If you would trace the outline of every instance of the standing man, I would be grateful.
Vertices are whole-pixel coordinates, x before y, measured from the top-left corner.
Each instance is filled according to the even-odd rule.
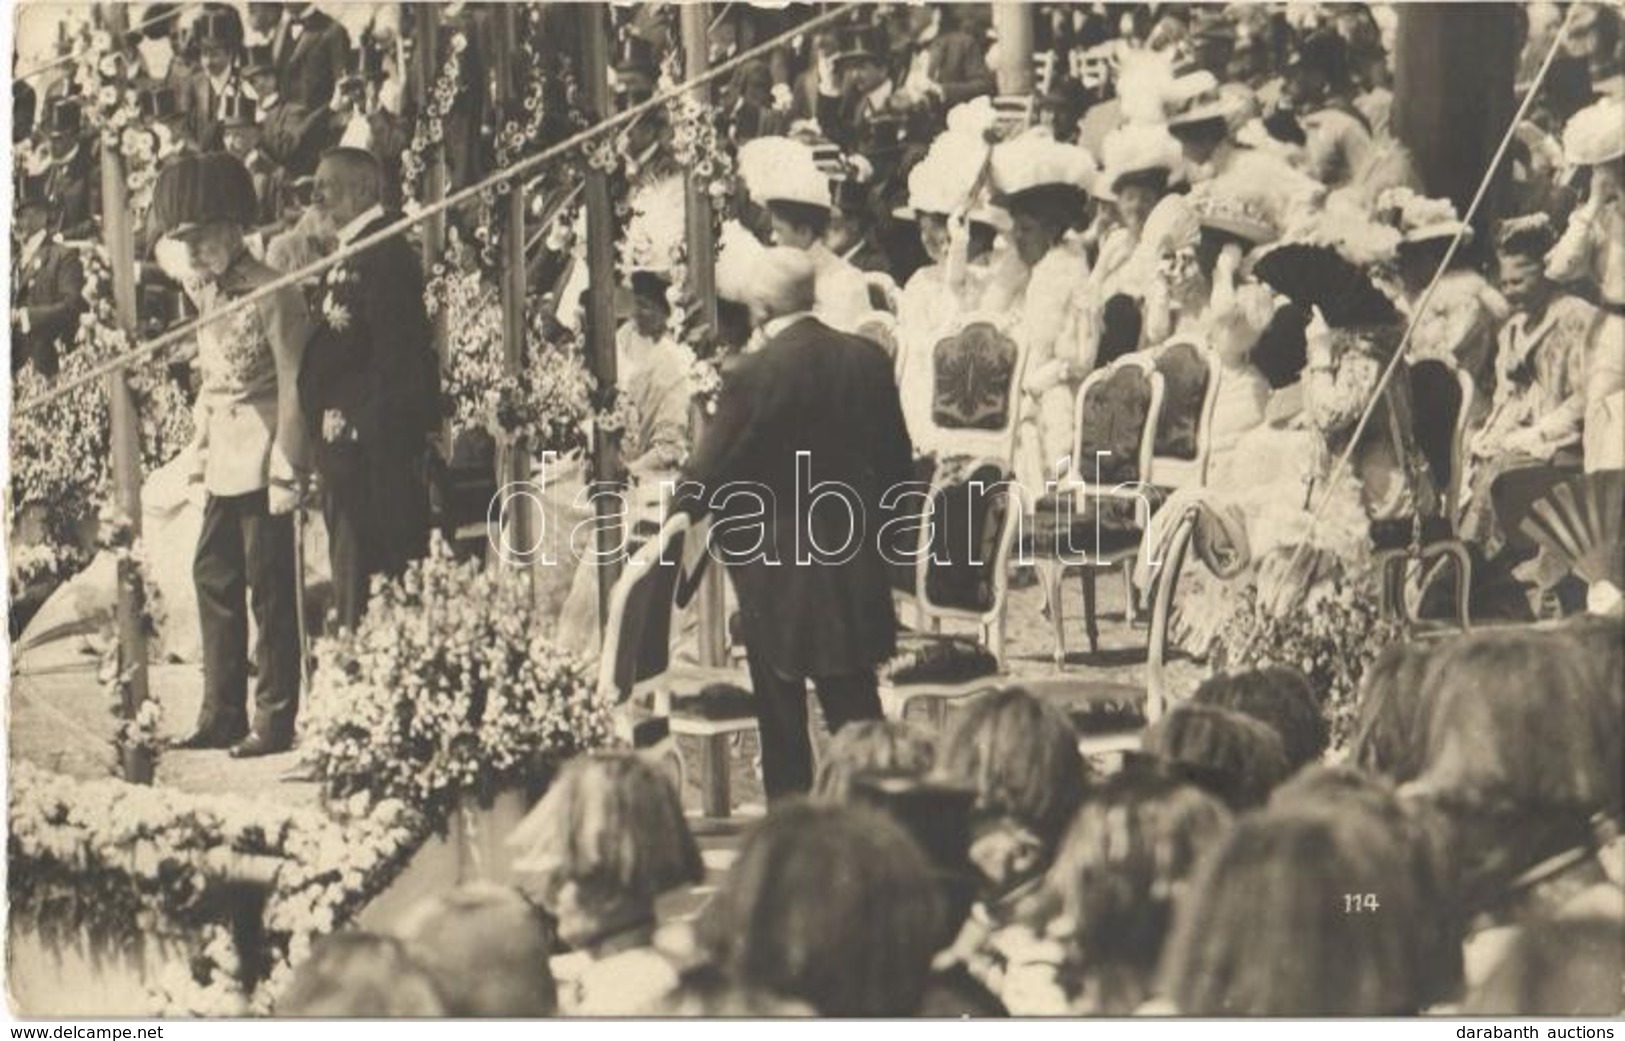
[[[199,327],[197,363],[203,379],[196,410],[194,485],[204,492],[203,519],[193,567],[204,657],[204,697],[196,729],[178,745],[187,749],[230,748],[233,758],[260,757],[292,747],[301,673],[293,516],[308,467],[308,446],[295,384],[309,331],[307,306],[298,288],[287,287],[256,303]],[[154,229],[185,244],[192,270],[203,280],[195,295],[203,320],[276,278],[278,274],[248,253],[243,232],[255,222],[256,204],[250,174],[235,157],[217,154],[179,156],[160,172],[154,207]],[[251,604],[258,638],[253,720],[248,720],[248,612]]]
[[[12,333],[11,370],[13,375],[30,360],[42,375],[54,376],[58,370],[59,352],[72,344],[83,306],[84,274],[77,252],[52,240],[49,224],[54,201],[45,193],[42,179],[19,178],[16,207],[13,291],[11,314]]]
[[[217,151],[223,147],[221,109],[227,99],[241,96],[244,91],[238,68],[243,40],[243,25],[236,9],[210,7],[201,14],[194,30],[200,47],[201,65],[191,78],[189,98],[186,106],[189,134],[202,151]]]
[[[426,554],[429,519],[424,463],[427,436],[439,423],[439,372],[423,298],[424,282],[416,251],[402,238],[396,236],[330,268],[319,286],[315,326],[299,378],[300,399],[316,443],[316,462],[322,485],[338,625],[353,628],[363,615],[371,577],[399,574],[408,562]],[[337,147],[324,155],[317,167],[312,204],[334,230],[341,249],[399,220],[382,206],[382,171],[378,160],[365,150]]]
[[[273,42],[273,55],[282,98],[311,112],[329,104],[348,64],[350,52],[350,40],[343,25],[304,2],[285,4],[282,20]]]
[[[54,215],[53,229],[67,240],[87,240],[95,234],[95,220],[99,210],[100,184],[96,157],[84,134],[81,101],[77,97],[66,96],[53,99],[47,112],[46,127],[49,143],[50,163],[43,176],[45,196],[50,200]]]
[[[743,357],[725,379],[718,405],[679,489],[678,506],[698,517],[714,511],[710,552],[728,568],[736,589],[758,715],[766,793],[772,800],[806,791],[812,782],[812,758],[807,726],[806,683],[811,678],[831,731],[851,721],[882,718],[875,669],[895,652],[896,626],[886,563],[879,550],[887,491],[912,479],[910,443],[889,359],[875,343],[837,332],[812,316],[814,271],[806,253],[780,247],[762,251],[746,301],[766,345]]]

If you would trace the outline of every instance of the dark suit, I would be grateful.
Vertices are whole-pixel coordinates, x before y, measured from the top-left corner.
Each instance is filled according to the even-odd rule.
[[[283,167],[290,178],[313,174],[322,151],[333,143],[325,134],[328,113],[325,107],[313,113],[302,106],[279,99],[263,111],[261,148],[269,158]]]
[[[201,68],[193,74],[188,86],[189,101],[185,106],[186,116],[186,133],[203,152],[217,151],[223,149],[223,126],[220,120],[220,106],[223,95],[242,95],[243,89],[235,68],[229,71],[222,90],[216,90],[207,72]]]
[[[84,274],[77,252],[47,239],[33,256],[18,269],[14,282],[14,311],[26,315],[28,330],[25,334],[19,324],[15,324],[10,370],[14,373],[30,359],[42,374],[53,375],[58,371],[58,351],[72,344],[83,307]]]
[[[911,478],[911,447],[889,361],[874,343],[836,332],[815,319],[801,318],[772,338],[761,351],[744,357],[725,379],[716,414],[700,443],[678,496],[680,507],[698,516],[714,511],[713,556],[727,566],[737,593],[759,719],[766,791],[772,798],[806,790],[812,781],[811,750],[807,732],[806,679],[814,679],[826,721],[833,730],[852,720],[881,717],[874,669],[895,650],[896,625],[886,565],[878,550],[884,491]],[[846,486],[863,509],[855,536],[846,505],[832,496],[814,502],[814,489],[826,481]],[[722,487],[744,481],[761,497],[764,516],[753,498],[719,496]],[[838,560],[851,537],[857,540],[849,559]],[[798,475],[798,453],[805,453],[805,470]]]
[[[942,88],[942,105],[948,109],[978,96],[995,93],[995,77],[986,64],[982,45],[964,31],[946,30],[924,45],[929,53],[927,69],[930,79]],[[895,81],[902,84],[909,73],[909,61],[904,61]]]
[[[52,201],[54,217],[53,227],[66,239],[76,240],[89,239],[95,234],[94,219],[99,211],[100,185],[98,159],[87,141],[81,141],[71,156],[64,161],[54,160],[45,175],[45,193]]]
[[[315,328],[304,356],[298,383],[301,405],[316,444],[316,464],[322,483],[338,623],[352,628],[363,614],[370,578],[376,574],[395,574],[426,552],[428,525],[427,488],[422,470],[426,435],[438,422],[438,365],[423,299],[424,281],[416,252],[397,236],[336,267],[351,279],[336,287],[326,280],[316,293]],[[341,329],[323,313],[322,300],[339,299],[349,314]],[[399,214],[384,213],[355,236],[359,240],[400,218]],[[332,416],[342,422],[343,432],[336,435],[329,429]]]
[[[350,44],[348,34],[343,25],[311,7],[299,21],[280,27],[273,41],[273,59],[276,68],[279,94],[286,101],[312,110],[329,105],[338,82],[348,67]]]

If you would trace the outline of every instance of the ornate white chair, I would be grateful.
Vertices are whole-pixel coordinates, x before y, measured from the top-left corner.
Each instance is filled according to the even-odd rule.
[[[1150,471],[1143,480],[1165,490],[1204,486],[1207,482],[1210,460],[1213,421],[1222,374],[1216,355],[1200,343],[1186,339],[1175,339],[1152,352],[1157,370],[1164,377],[1165,399],[1158,425]]]
[[[1006,333],[1004,316],[977,313],[966,316],[937,340],[931,350],[932,395],[929,421],[924,430],[912,431],[917,451],[945,458],[960,456],[992,459],[1007,467],[1013,466],[1017,433],[1020,420],[1021,384],[1024,373],[1025,351]]]

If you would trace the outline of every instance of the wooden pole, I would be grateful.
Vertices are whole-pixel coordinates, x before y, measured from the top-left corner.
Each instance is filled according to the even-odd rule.
[[[711,202],[703,182],[691,173],[686,182],[685,203],[686,254],[689,288],[700,310],[700,319],[714,336],[717,320],[715,281],[715,243]],[[698,658],[703,667],[725,666],[727,657],[724,574],[721,568],[707,568],[696,601],[698,624]],[[700,1],[680,7],[680,22],[686,79],[704,74],[709,64],[708,44],[709,4]],[[705,412],[696,405],[691,412],[691,439],[697,443],[703,431]],[[694,89],[699,103],[709,108],[713,92],[708,83]]]
[[[615,269],[614,241],[615,229],[607,173],[589,165],[585,186],[587,221],[587,259],[589,275],[587,323],[589,358],[593,374],[600,388],[617,387],[614,309]],[[599,124],[613,115],[608,75],[609,25],[607,7],[602,1],[578,6],[582,56],[582,69],[589,121]],[[600,627],[607,623],[611,590],[621,571],[619,553],[621,546],[620,509],[611,495],[594,495],[598,559]],[[616,488],[620,480],[619,433],[593,430],[593,482],[600,493]]]
[[[137,328],[137,298],[134,259],[134,244],[123,159],[117,148],[101,148],[103,243],[109,258],[118,326],[133,338]],[[110,414],[114,497],[117,508],[130,522],[132,536],[139,537],[141,522],[141,469],[139,416],[125,367],[106,375]],[[140,581],[134,563],[126,560],[119,564],[116,607],[119,668],[128,679],[122,688],[122,708],[125,718],[133,721],[148,696],[147,653],[143,606],[134,593],[134,584]],[[122,767],[125,779],[138,784],[152,784],[155,764],[151,747],[124,747]],[[105,28],[117,39],[124,33],[126,12],[120,4],[107,4],[102,10]]]
[[[508,181],[506,193],[501,196],[504,233],[500,278],[503,321],[504,362],[507,373],[518,378],[526,361],[526,325],[524,311],[526,286],[524,177]],[[496,12],[505,46],[497,48],[492,73],[494,78],[493,101],[500,125],[503,120],[524,118],[511,59],[512,49],[517,46],[517,5],[499,5]],[[517,485],[530,478],[530,462],[528,452],[506,440],[500,447],[497,478],[499,486]],[[533,550],[534,533],[529,497],[511,499],[515,507],[509,521],[508,544],[526,555]]]
[[[995,72],[999,94],[1005,95],[1027,95],[1034,91],[1033,51],[1034,47],[1033,7],[1026,3],[1012,0],[997,0],[990,5],[997,42],[998,61]]]
[[[431,4],[410,5],[402,3],[402,26],[409,6],[414,20],[415,44],[414,72],[416,89],[414,98],[419,119],[431,103],[433,87],[438,74],[439,50],[439,6]],[[424,222],[421,239],[423,270],[428,274],[443,259],[445,249],[446,223],[444,211],[438,211]],[[427,157],[423,186],[423,202],[431,206],[444,198],[446,189],[446,165],[443,142],[434,146]],[[443,374],[449,367],[449,315],[440,307],[433,319],[433,340]],[[442,422],[441,434],[443,450],[449,460],[452,450],[449,418]]]

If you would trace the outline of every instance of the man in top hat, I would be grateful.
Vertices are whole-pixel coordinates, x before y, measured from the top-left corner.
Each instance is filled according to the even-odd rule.
[[[84,273],[76,251],[52,240],[50,233],[51,211],[55,204],[40,179],[21,178],[18,187],[14,235],[11,323],[12,333],[11,371],[13,375],[30,360],[44,376],[57,373],[59,351],[72,343],[83,306]]]
[[[201,13],[194,27],[201,54],[200,68],[192,77],[186,104],[189,134],[202,151],[217,151],[223,147],[223,126],[221,122],[221,108],[226,98],[241,96],[245,91],[237,68],[244,35],[241,20],[235,9],[210,7]]]
[[[910,47],[899,55],[907,61],[893,71],[899,94],[913,107],[929,105],[941,113],[974,97],[995,93],[995,80],[975,39],[948,21],[944,7],[921,5],[910,6],[904,15]]]
[[[82,106],[78,97],[68,96],[55,99],[48,110],[46,123],[51,163],[44,175],[44,192],[56,214],[54,227],[63,238],[71,240],[89,239],[94,234],[94,221],[99,209],[100,184],[95,158],[83,132]]]
[[[864,272],[891,273],[891,264],[877,241],[874,206],[861,157],[846,163],[830,179],[832,208],[824,243],[835,256]],[[885,309],[885,303],[871,301],[877,308]]]
[[[714,513],[709,551],[727,569],[737,594],[760,730],[764,785],[770,801],[808,791],[813,778],[806,700],[810,678],[831,731],[857,720],[882,718],[875,671],[895,650],[896,625],[886,562],[879,551],[882,526],[899,506],[887,493],[912,478],[912,451],[889,359],[873,342],[837,332],[813,316],[814,270],[806,254],[781,247],[759,251],[741,293],[766,343],[727,371],[714,414],[678,487],[677,506],[697,517]],[[753,494],[714,494],[727,488],[766,489]]]
[[[257,118],[256,102],[242,95],[234,95],[223,99],[221,111],[224,150],[242,163],[250,174],[258,203],[256,227],[263,227],[277,222],[283,183],[286,177],[285,170],[265,154],[262,147],[263,129]]]
[[[1361,176],[1374,147],[1369,124],[1353,103],[1346,41],[1335,29],[1326,28],[1311,34],[1291,53],[1286,72],[1286,98],[1305,134],[1306,172],[1331,190],[1340,187]]]
[[[315,453],[329,538],[336,613],[339,625],[354,628],[364,613],[370,580],[376,575],[396,575],[428,549],[428,495],[422,469],[427,436],[439,423],[439,370],[423,299],[423,275],[416,252],[404,238],[393,237],[330,269],[319,288],[315,328],[308,345],[299,379],[300,401],[317,444]],[[384,209],[381,162],[369,152],[339,147],[326,153],[317,166],[313,206],[335,230],[340,248],[356,242],[398,220],[400,214]]]
[[[313,111],[328,105],[339,82],[346,73],[350,52],[350,38],[342,25],[307,2],[285,3],[282,19],[272,43],[274,60],[281,96],[285,101]]]
[[[817,121],[824,135],[848,153],[865,155],[876,170],[875,182],[886,185],[899,160],[906,131],[907,102],[896,94],[887,67],[889,52],[885,30],[866,29],[849,33],[836,54],[820,58]]]
[[[264,44],[247,47],[242,73],[255,101],[256,118],[260,126],[259,147],[264,156],[284,169],[289,177],[305,176],[313,172],[321,149],[317,129],[318,119],[302,106],[284,99],[280,93],[271,45]]]
[[[198,152],[196,145],[189,135],[187,114],[182,110],[174,90],[165,83],[157,82],[142,89],[137,96],[137,111],[158,139],[157,151],[161,158],[185,152]]]

